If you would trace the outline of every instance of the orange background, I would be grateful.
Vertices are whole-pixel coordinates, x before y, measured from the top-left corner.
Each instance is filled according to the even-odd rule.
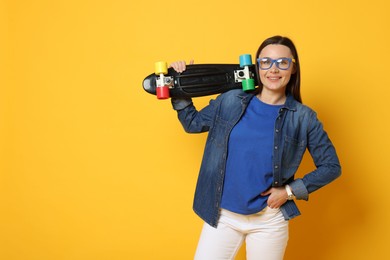
[[[192,259],[203,222],[192,212],[192,199],[206,136],[184,134],[169,101],[160,101],[143,91],[141,84],[144,77],[153,72],[155,61],[163,60],[194,59],[196,63],[238,63],[239,54],[255,53],[259,44],[267,37],[277,34],[290,36],[297,44],[302,66],[302,94],[304,103],[316,110],[337,149],[343,168],[343,176],[331,185],[311,195],[309,202],[299,202],[303,215],[291,221],[289,242],[285,259],[329,260],[342,259],[387,259],[390,227],[389,192],[388,148],[389,118],[388,100],[390,83],[389,74],[390,47],[388,4],[386,0],[358,1],[258,1],[164,1],[21,0],[0,2],[0,259],[13,260],[162,259]],[[302,176],[314,167],[307,155],[297,175]],[[200,108],[207,104],[210,97],[196,99],[195,104]],[[246,259],[242,249],[236,259]]]

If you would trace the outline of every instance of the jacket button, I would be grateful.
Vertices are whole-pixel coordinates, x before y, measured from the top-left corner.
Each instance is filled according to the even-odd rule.
[[[275,146],[275,150],[279,149],[278,148],[278,146]]]
[[[273,168],[278,169],[278,165],[274,165],[276,166]]]
[[[275,132],[278,133],[279,133],[279,129],[276,129]]]
[[[273,183],[276,185],[279,183],[276,181]]]

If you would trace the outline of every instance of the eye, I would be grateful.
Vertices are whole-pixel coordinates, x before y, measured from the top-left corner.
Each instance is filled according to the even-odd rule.
[[[261,60],[260,58],[260,63],[266,65],[270,65],[271,64],[271,60],[268,58],[262,58]]]
[[[279,64],[284,66],[289,64],[289,61],[286,59],[278,59],[277,61]]]

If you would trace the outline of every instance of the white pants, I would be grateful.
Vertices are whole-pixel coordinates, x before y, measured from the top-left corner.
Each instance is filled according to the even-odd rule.
[[[248,260],[279,260],[283,259],[284,254],[288,239],[288,221],[285,221],[280,209],[272,209],[268,207],[256,214],[250,215],[243,215],[235,213],[222,209],[221,214],[217,228],[212,227],[205,223],[202,230],[195,256],[195,260],[211,260],[234,259],[234,258],[245,239],[246,245],[246,254]]]

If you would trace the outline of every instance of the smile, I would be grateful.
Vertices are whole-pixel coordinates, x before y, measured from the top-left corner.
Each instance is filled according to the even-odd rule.
[[[268,77],[269,80],[278,80],[282,77]]]

